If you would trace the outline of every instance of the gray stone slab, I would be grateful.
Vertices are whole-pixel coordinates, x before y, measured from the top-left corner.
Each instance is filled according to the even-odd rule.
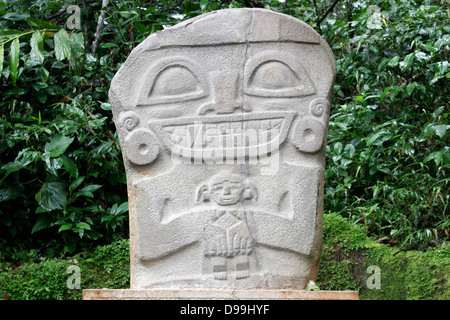
[[[323,181],[330,101],[336,70],[334,58],[329,47],[319,34],[304,22],[289,16],[262,9],[229,9],[202,15],[151,35],[135,48],[113,79],[110,90],[110,100],[124,158],[129,198],[131,260],[131,289],[204,290],[304,289],[308,281],[316,279],[322,244]]]
[[[169,289],[91,289],[83,291],[83,299],[86,300],[358,300],[359,296],[357,291],[325,291],[285,290],[256,289],[236,290],[216,289],[214,290],[194,289],[171,290]]]

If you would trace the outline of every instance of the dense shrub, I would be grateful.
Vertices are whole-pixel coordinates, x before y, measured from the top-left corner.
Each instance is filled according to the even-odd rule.
[[[66,252],[73,252],[80,241],[113,241],[115,237],[128,236],[126,182],[120,148],[111,115],[107,94],[110,81],[131,50],[151,33],[204,12],[222,8],[251,6],[264,7],[300,18],[318,30],[330,44],[336,57],[338,73],[335,86],[327,153],[326,188],[325,202],[326,210],[340,213],[363,225],[367,233],[379,237],[387,235],[402,244],[416,246],[425,245],[431,240],[441,243],[449,238],[448,200],[450,151],[448,146],[449,88],[447,84],[450,74],[448,67],[449,37],[448,13],[443,1],[342,1],[332,7],[328,1],[168,1],[150,2],[135,0],[110,1],[108,7],[102,9],[100,0],[81,2],[81,29],[68,30],[66,23],[70,16],[65,2],[20,0],[0,2],[0,233],[9,240],[38,239],[34,246],[48,246],[52,239],[61,242]],[[98,18],[102,11],[105,19],[99,37],[95,36]],[[377,6],[378,10],[369,9],[369,4]]]
[[[18,250],[6,261],[0,258],[0,299],[21,300],[53,300],[82,299],[82,289],[97,288],[128,288],[130,279],[129,240],[119,240],[107,245],[85,248],[85,250],[70,257],[46,257],[34,250]],[[79,276],[78,286],[75,276]]]

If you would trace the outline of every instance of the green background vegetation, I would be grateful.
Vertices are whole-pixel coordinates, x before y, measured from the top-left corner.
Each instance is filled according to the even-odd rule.
[[[419,1],[394,0],[386,1],[344,0],[336,1],[155,1],[123,0],[111,1],[103,9],[101,0],[61,1],[8,0],[0,3],[0,231],[2,237],[0,244],[0,291],[18,299],[45,298],[75,298],[80,296],[65,287],[67,262],[76,258],[84,271],[82,278],[85,284],[102,287],[124,286],[128,274],[124,240],[128,238],[128,209],[123,161],[107,97],[110,81],[131,50],[152,33],[205,12],[231,7],[263,7],[299,18],[314,27],[330,43],[337,62],[337,75],[331,113],[325,177],[325,212],[330,226],[325,228],[325,241],[335,241],[325,246],[322,267],[318,282],[321,289],[360,288],[362,297],[403,299],[448,298],[448,246],[450,227],[448,202],[450,152],[449,143],[449,93],[450,11],[448,1]],[[361,284],[367,263],[380,266],[383,276],[392,280],[382,282],[382,289],[366,291]],[[65,10],[71,3],[81,7],[81,29],[70,30],[65,24],[71,15]],[[341,225],[356,231],[351,235],[362,239],[348,238],[335,230]],[[100,15],[105,16],[98,37],[96,32]],[[373,239],[384,238],[384,244],[373,244]],[[378,5],[379,15],[375,14],[370,5]],[[379,24],[379,29],[370,28],[374,22]]]
[[[361,300],[450,300],[450,246],[439,248],[433,248],[426,252],[404,251],[381,244],[368,237],[360,227],[337,214],[326,214],[324,221],[324,244],[320,270],[316,284],[322,290],[347,290],[358,291]],[[82,299],[82,289],[106,288],[119,289],[129,288],[130,274],[129,240],[121,239],[109,244],[84,250],[74,255],[56,258],[43,257],[37,250],[13,250],[5,253],[0,263],[0,294],[5,298],[17,300],[62,299]],[[75,284],[69,277],[74,273],[67,273],[67,268],[74,265],[80,267],[80,289],[69,289],[67,283]],[[380,288],[369,289],[374,273],[368,270],[369,266],[379,266]],[[20,261],[20,264],[11,264],[11,261]]]

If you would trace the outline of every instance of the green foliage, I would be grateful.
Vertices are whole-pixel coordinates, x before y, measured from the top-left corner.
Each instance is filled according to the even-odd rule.
[[[129,287],[130,276],[129,245],[128,240],[119,240],[110,244],[93,248],[85,248],[86,250],[72,257],[61,258],[49,257],[43,257],[35,250],[17,250],[7,257],[9,261],[5,260],[4,257],[0,257],[0,296],[4,298],[5,292],[10,300],[43,300],[82,299],[82,289],[99,288],[124,288]],[[73,274],[68,267],[75,266],[79,268],[80,282],[80,288],[69,288],[68,283],[73,284],[69,279]],[[11,264],[11,259],[16,262]]]
[[[29,262],[14,270],[11,268],[5,267],[0,274],[0,292],[4,295],[6,292],[10,299],[17,300],[61,300],[67,297],[68,290],[66,282],[68,275],[65,270],[70,265],[66,262],[55,259],[49,259],[37,263]]]
[[[326,173],[327,185],[326,203],[329,209],[364,223],[368,233],[379,237],[387,235],[400,240],[402,244],[417,246],[433,239],[441,241],[449,237],[448,201],[450,153],[448,145],[449,88],[446,82],[450,75],[447,69],[450,38],[447,13],[444,8],[431,1],[425,1],[420,5],[414,1],[404,2],[397,1],[377,3],[381,9],[381,29],[367,29],[366,7],[352,11],[352,21],[330,20],[324,35],[330,39],[337,58],[338,73],[335,90],[334,109],[332,113],[328,146],[329,166]],[[344,35],[340,32],[346,26]]]
[[[324,16],[329,3],[320,1],[300,6],[290,0],[277,9],[295,16],[309,23],[321,32],[332,48],[337,62],[337,76],[332,107],[327,149],[325,211],[338,212],[356,222],[363,224],[367,233],[377,237],[387,236],[399,240],[401,245],[420,248],[432,240],[442,242],[449,239],[450,221],[448,216],[450,149],[448,145],[449,129],[448,121],[450,112],[448,103],[450,71],[448,61],[450,41],[447,7],[441,1],[347,1],[345,6],[336,6],[318,26],[319,18]],[[380,16],[374,16],[374,11],[369,11],[369,5],[378,5]],[[369,28],[369,22],[375,20],[379,24],[378,29]]]
[[[99,286],[101,283],[101,288],[105,287],[112,288],[123,288],[129,286],[130,268],[129,240],[120,240],[108,245],[97,247],[95,251],[95,259],[97,260],[98,270],[100,270],[99,274],[102,274],[101,281],[100,283],[99,279],[95,280],[99,283],[93,285]],[[86,288],[93,288],[92,285],[88,287],[86,282]]]
[[[450,75],[448,60],[450,40],[447,8],[441,1],[346,1],[344,5],[330,6],[330,1],[155,1],[151,2],[132,0],[110,1],[109,7],[103,8],[101,0],[81,2],[81,29],[69,30],[65,26],[70,14],[65,11],[68,4],[61,1],[38,1],[20,0],[0,3],[0,177],[0,232],[11,239],[39,238],[44,241],[55,239],[62,243],[66,252],[74,252],[81,239],[89,241],[111,241],[127,234],[126,189],[123,162],[107,96],[110,81],[132,49],[152,33],[205,12],[219,9],[250,6],[261,7],[285,13],[301,19],[319,31],[331,46],[337,62],[337,76],[332,107],[327,153],[325,210],[339,213],[362,225],[367,233],[376,237],[387,236],[398,240],[401,245],[419,248],[427,245],[431,240],[441,242],[448,240],[450,229],[448,202],[450,150],[448,146],[449,88],[446,84]],[[106,15],[100,34],[96,36],[98,17],[102,11]],[[377,5],[380,10],[377,17],[368,5]],[[368,28],[375,23],[379,29]]]
[[[0,103],[0,151],[2,155],[0,165],[0,231],[16,238],[25,238],[35,234],[44,239],[58,237],[63,241],[65,251],[73,252],[80,238],[91,240],[104,239],[110,241],[114,239],[117,228],[123,236],[127,231],[127,217],[126,180],[117,137],[107,101],[107,88],[103,82],[111,80],[116,64],[106,65],[106,59],[95,56],[86,51],[84,34],[79,30],[68,33],[61,22],[54,24],[30,16],[35,8],[42,14],[60,10],[64,4],[55,1],[47,2],[37,1],[28,9],[26,5],[0,3],[0,50],[9,56],[8,60],[2,58],[2,99]],[[103,74],[107,78],[99,79],[97,74]],[[17,13],[25,9],[28,13]]]
[[[324,215],[324,243],[317,284],[322,290],[351,290],[358,291],[361,300],[448,300],[450,296],[450,245],[444,245],[438,248],[430,248],[425,252],[421,252],[409,250],[401,251],[397,248],[379,244],[366,236],[362,228],[352,223],[338,214],[333,213]],[[380,289],[370,288],[367,283],[372,273],[368,272],[368,266],[377,266],[380,271]]]

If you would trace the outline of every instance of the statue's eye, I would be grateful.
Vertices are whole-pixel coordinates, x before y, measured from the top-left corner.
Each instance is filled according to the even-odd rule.
[[[253,86],[257,88],[268,90],[279,90],[291,88],[300,86],[300,80],[296,75],[288,66],[281,62],[277,61],[270,61],[263,63],[256,68],[250,80],[250,86]]]
[[[245,72],[246,93],[250,95],[266,97],[295,97],[309,95],[315,93],[315,88],[310,78],[306,72],[295,58],[284,53],[271,51],[261,53],[250,59],[246,67]]]
[[[193,100],[206,96],[206,83],[204,78],[197,74],[194,70],[196,70],[192,62],[182,61],[177,61],[173,58],[161,61],[150,69],[144,77],[144,82],[141,86],[141,90],[138,103],[141,106],[158,104],[171,103]]]
[[[185,67],[175,65],[167,68],[160,72],[156,78],[153,86],[150,92],[150,98],[155,97],[173,97],[178,96],[181,98],[189,94],[203,92],[199,85],[199,81],[191,71]]]

